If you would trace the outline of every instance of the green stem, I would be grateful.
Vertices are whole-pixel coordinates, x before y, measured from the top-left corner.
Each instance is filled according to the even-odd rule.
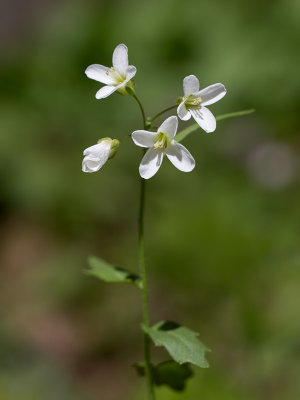
[[[172,106],[171,106],[165,109],[149,119],[152,122],[161,115],[177,107],[178,107],[178,105],[174,105]]]
[[[145,179],[141,178],[140,195],[139,213],[138,220],[138,231],[139,253],[139,257],[140,271],[142,279],[142,304],[143,324],[145,327],[149,327],[149,316],[148,293],[147,285],[146,270],[144,250],[144,220],[145,198],[145,187],[146,183]],[[156,400],[154,389],[153,379],[152,374],[151,363],[150,346],[151,344],[149,336],[143,332],[144,344],[145,373],[146,374],[148,397],[149,400]],[[138,104],[140,108],[142,115],[143,119],[144,129],[146,129],[146,119],[144,109],[140,101],[136,95],[132,97],[134,97]],[[143,156],[145,153],[146,149],[143,149]]]
[[[147,286],[146,271],[144,251],[144,219],[145,197],[145,186],[146,182],[145,179],[141,178],[140,201],[139,215],[138,226],[139,247],[140,269],[142,279],[143,287],[142,291],[143,301],[143,325],[149,328],[148,293]],[[155,400],[155,396],[152,376],[150,354],[150,339],[148,335],[144,332],[144,347],[145,369],[147,382],[148,396],[149,400]]]
[[[133,95],[134,100],[135,99],[139,106],[142,114],[143,120],[144,129],[146,129],[146,118],[145,114],[144,109],[140,101],[136,95]]]

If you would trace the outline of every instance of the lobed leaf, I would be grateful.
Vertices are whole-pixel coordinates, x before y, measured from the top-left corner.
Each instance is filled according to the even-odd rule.
[[[197,338],[198,334],[190,329],[173,322],[165,321],[161,321],[151,327],[142,326],[144,332],[148,334],[156,346],[163,346],[174,360],[180,364],[186,363],[188,362],[202,368],[208,368],[209,364],[205,357],[205,352],[210,350]]]
[[[189,364],[179,364],[172,360],[171,360],[160,363],[156,366],[152,365],[152,372],[153,380],[156,386],[166,385],[176,391],[183,391],[186,386],[186,380],[190,378],[193,374]],[[145,367],[143,363],[134,365],[137,371],[140,376],[145,376]]]
[[[88,260],[89,268],[84,271],[87,275],[94,276],[102,280],[107,282],[128,283],[133,284],[137,286],[142,290],[142,282],[141,278],[137,275],[130,272],[122,268],[114,266],[101,259],[97,257],[91,256]]]

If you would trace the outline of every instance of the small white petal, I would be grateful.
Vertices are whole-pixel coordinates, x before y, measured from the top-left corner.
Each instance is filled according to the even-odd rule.
[[[192,94],[199,91],[199,88],[200,86],[198,78],[194,75],[190,75],[186,77],[185,77],[183,81],[183,85],[184,95],[186,96]]]
[[[179,118],[182,120],[186,121],[190,119],[191,117],[191,115],[189,111],[186,107],[184,102],[185,101],[181,102],[177,109],[177,113]]]
[[[205,107],[201,107],[198,109],[190,109],[192,116],[201,128],[207,132],[208,133],[215,131],[216,127],[216,120],[213,114]]]
[[[88,155],[92,155],[95,157],[96,157],[101,153],[109,153],[111,145],[111,139],[107,139],[100,142],[85,149],[83,153],[85,156]]]
[[[182,144],[178,143],[174,140],[171,145],[167,147],[166,151],[165,149],[165,154],[175,167],[184,172],[189,172],[193,170],[195,166],[195,161],[193,157],[190,153]]]
[[[209,86],[201,90],[197,95],[197,96],[201,97],[202,101],[201,105],[205,106],[208,105],[212,104],[218,101],[224,97],[226,93],[226,91],[225,87],[221,83],[217,83]]]
[[[176,134],[178,126],[178,118],[175,116],[170,116],[161,124],[157,131],[158,133],[161,132],[166,134],[172,139]]]
[[[105,140],[84,150],[84,154],[85,156],[82,163],[82,171],[85,172],[95,172],[99,170],[107,161],[108,160],[111,146],[111,141],[107,140],[108,141]]]
[[[90,170],[85,163],[85,160],[83,160],[82,165],[82,171],[86,173],[87,173],[94,172]]]
[[[153,147],[154,143],[154,139],[157,134],[157,132],[152,132],[144,130],[136,130],[138,131],[134,131],[131,136],[134,142],[137,146],[144,147]]]
[[[134,77],[137,71],[136,67],[131,65],[127,67],[126,72],[126,82],[127,82]]]
[[[92,64],[94,65],[90,65],[85,71],[85,75],[86,74],[88,78],[95,80],[108,85],[114,85],[116,81],[110,68],[97,64]]]
[[[119,44],[115,49],[113,53],[113,59],[112,57],[113,65],[113,66],[118,73],[123,76],[125,77],[128,66],[128,49],[126,45],[122,44]]]
[[[132,66],[129,66],[127,70],[127,74],[125,80],[120,83],[117,85],[116,86],[116,90],[122,87],[126,86],[127,82],[129,82],[135,75],[137,70],[136,67]]]
[[[98,171],[104,164],[106,162],[101,163],[99,159],[95,159],[89,156],[85,156],[82,163],[82,171],[84,172],[88,172],[90,173]]]
[[[96,94],[96,98],[99,99],[105,98],[112,94],[113,93],[118,89],[118,86],[103,86]]]
[[[164,152],[159,149],[149,148],[151,149],[148,149],[141,162],[139,168],[140,176],[145,179],[148,179],[154,176],[160,167],[163,160],[163,153]]]
[[[82,163],[82,171],[85,172],[91,172],[87,166],[85,162],[85,158]]]

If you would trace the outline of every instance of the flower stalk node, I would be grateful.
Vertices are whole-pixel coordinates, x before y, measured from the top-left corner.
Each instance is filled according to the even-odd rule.
[[[152,122],[151,117],[147,117],[145,123],[145,129],[147,130],[151,128]]]

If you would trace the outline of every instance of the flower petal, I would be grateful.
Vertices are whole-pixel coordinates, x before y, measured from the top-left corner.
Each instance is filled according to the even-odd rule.
[[[122,87],[125,87],[128,82],[134,77],[137,71],[136,67],[132,66],[129,66],[127,69],[126,77],[125,77],[124,81],[123,81],[116,86],[117,90],[118,89]]]
[[[132,136],[131,134],[132,139],[137,146],[144,147],[153,147],[154,143],[154,139],[157,134],[157,132],[152,132],[144,130],[139,130],[132,132]]]
[[[122,44],[119,44],[115,49],[113,53],[112,62],[113,60],[113,66],[118,73],[123,76],[125,77],[128,66],[128,49],[126,45]]]
[[[216,120],[213,114],[205,107],[201,107],[197,109],[190,109],[192,116],[201,128],[204,130],[208,133],[215,131],[216,127]]]
[[[102,164],[98,158],[93,158],[89,156],[85,156],[82,163],[82,171],[90,173],[98,171],[104,164],[106,162],[102,162]]]
[[[90,65],[85,71],[85,75],[86,74],[88,78],[95,80],[108,85],[112,85],[115,84],[115,79],[110,68],[97,64],[92,64],[94,65]]]
[[[112,94],[114,92],[118,89],[118,86],[103,86],[96,94],[96,98],[99,99],[105,98]]]
[[[98,157],[100,153],[101,155],[103,152],[108,154],[110,150],[111,145],[111,141],[104,140],[99,143],[96,144],[89,147],[84,150],[83,155],[88,156],[86,155],[90,155],[94,157]]]
[[[160,167],[162,163],[163,159],[163,153],[164,152],[159,149],[149,148],[151,149],[148,149],[141,162],[139,168],[140,176],[145,179],[148,179],[154,176]]]
[[[134,77],[137,71],[136,67],[131,65],[127,67],[126,72],[126,82],[127,82]]]
[[[226,90],[223,84],[219,83],[218,83],[211,85],[201,90],[197,95],[202,98],[202,103],[200,104],[204,106],[212,104],[218,101],[224,97],[226,93]]]
[[[158,133],[161,132],[165,133],[166,134],[172,139],[176,134],[178,126],[178,120],[177,116],[170,116],[161,124],[157,131]]]
[[[195,161],[193,157],[190,153],[182,144],[178,143],[174,140],[171,145],[167,147],[166,151],[165,149],[165,154],[175,167],[184,172],[189,172],[193,170],[195,166]]]
[[[179,118],[182,120],[186,121],[190,119],[191,117],[191,115],[189,111],[186,107],[184,102],[185,101],[181,102],[177,109],[177,113]]]
[[[108,160],[111,147],[111,139],[109,140],[104,140],[97,144],[89,147],[90,148],[85,149],[83,153],[85,156],[82,163],[82,172],[95,172],[99,170]]]
[[[200,86],[198,78],[194,75],[190,75],[186,77],[185,77],[183,81],[183,85],[184,95],[186,96],[194,93],[199,91],[199,88]]]

